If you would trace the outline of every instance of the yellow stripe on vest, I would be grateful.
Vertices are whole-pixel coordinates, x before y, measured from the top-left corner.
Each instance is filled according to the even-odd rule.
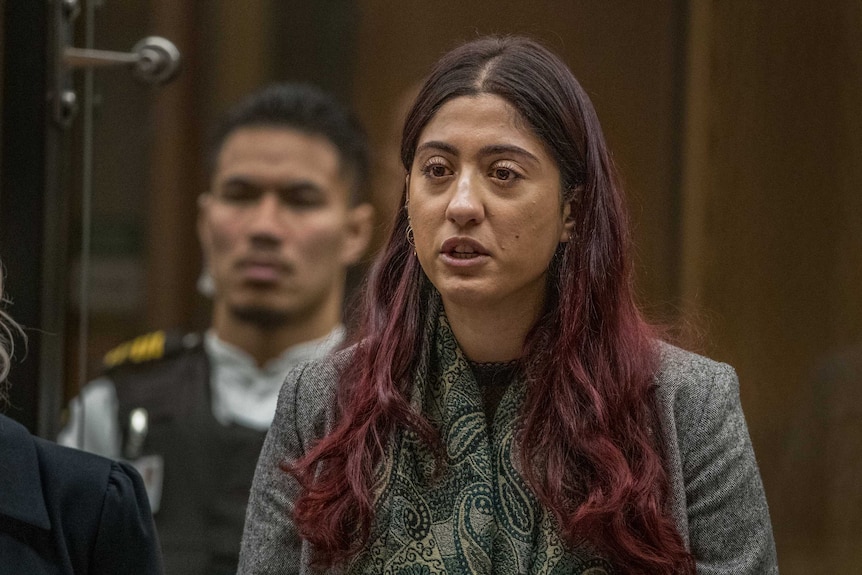
[[[157,331],[140,336],[129,342],[124,343],[116,347],[104,355],[103,362],[106,367],[113,367],[125,363],[139,363],[160,358],[164,355],[166,335],[164,331]]]

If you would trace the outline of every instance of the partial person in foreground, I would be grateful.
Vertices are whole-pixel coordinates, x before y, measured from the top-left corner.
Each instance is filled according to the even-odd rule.
[[[329,353],[342,343],[345,331],[342,321],[348,267],[358,262],[370,242],[373,210],[367,201],[369,154],[365,132],[354,115],[331,95],[309,84],[274,84],[247,96],[228,112],[212,138],[210,190],[200,195],[197,225],[207,271],[203,284],[212,296],[212,326],[204,334],[152,333],[116,348],[106,356],[106,373],[83,388],[84,410],[79,399],[72,403],[72,419],[60,437],[60,443],[135,462],[146,477],[169,575],[233,575],[236,571],[247,500],[260,450],[275,411],[279,390],[291,367]]]
[[[163,573],[160,549],[143,481],[131,465],[64,447],[31,435],[24,426],[0,413],[0,575],[117,575],[155,575]],[[21,334],[20,328],[4,311],[0,309],[0,408],[5,403],[4,384],[9,370],[15,334]],[[0,278],[0,300],[2,300],[2,278]]]
[[[528,38],[479,38],[446,54],[431,71],[406,118],[400,150],[405,176],[401,209],[387,243],[372,272],[356,344],[333,357],[295,369],[287,379],[254,478],[240,560],[240,574],[335,572],[354,573],[475,573],[763,575],[777,573],[776,553],[765,495],[738,396],[738,381],[732,368],[665,343],[639,312],[633,295],[629,230],[623,195],[594,108],[564,62]]]

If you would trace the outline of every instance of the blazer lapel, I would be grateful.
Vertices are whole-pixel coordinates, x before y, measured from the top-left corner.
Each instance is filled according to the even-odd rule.
[[[39,462],[35,443],[27,429],[13,420],[0,414],[0,514],[32,525],[45,530],[51,530],[51,524],[44,501]]]

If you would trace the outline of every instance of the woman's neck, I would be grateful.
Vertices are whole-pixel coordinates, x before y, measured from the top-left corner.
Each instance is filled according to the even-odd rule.
[[[525,338],[537,319],[539,310],[523,308],[516,314],[496,308],[479,308],[471,306],[459,306],[443,301],[449,323],[461,349],[468,359],[477,362],[505,362],[521,357]]]

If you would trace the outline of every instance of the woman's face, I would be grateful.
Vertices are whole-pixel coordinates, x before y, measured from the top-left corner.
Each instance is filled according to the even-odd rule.
[[[543,143],[529,128],[518,112],[504,99],[495,94],[456,97],[444,104],[420,134],[414,159],[408,177],[408,213],[414,233],[416,253],[424,271],[441,294],[446,307],[455,306],[515,313],[537,314],[544,298],[547,268],[558,244],[568,240],[573,224],[569,217],[570,206],[562,203],[559,169]]]

